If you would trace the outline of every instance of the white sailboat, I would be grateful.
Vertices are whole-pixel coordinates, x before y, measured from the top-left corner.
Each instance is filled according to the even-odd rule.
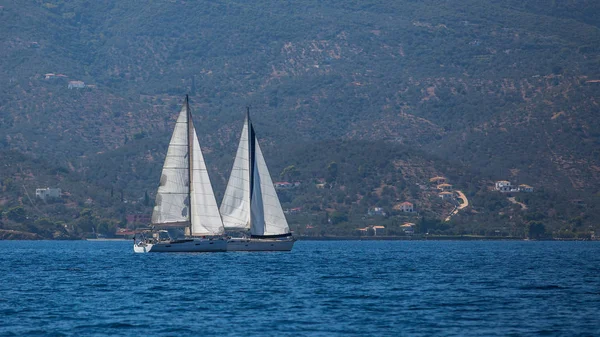
[[[236,231],[245,233],[242,237],[229,238],[227,251],[291,251],[295,240],[292,236],[282,208],[271,179],[270,175],[251,122],[248,109],[235,159],[228,183],[220,209],[225,229],[229,231]]]
[[[185,102],[180,112],[171,138],[163,167],[152,216],[152,226],[161,230],[151,232],[149,237],[143,236],[137,236],[134,240],[134,252],[205,252],[226,251],[227,241],[224,236],[224,228],[193,123],[187,94]],[[174,228],[185,228],[185,235],[175,235]]]

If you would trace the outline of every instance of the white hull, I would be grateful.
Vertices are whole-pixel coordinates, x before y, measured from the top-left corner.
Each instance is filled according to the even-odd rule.
[[[291,239],[287,240],[267,239],[257,239],[237,238],[233,238],[228,240],[227,247],[227,251],[291,251],[293,247],[295,240]]]
[[[227,249],[227,241],[223,239],[187,239],[187,240],[153,243],[138,243],[134,244],[134,252],[138,253],[171,252],[225,252]]]

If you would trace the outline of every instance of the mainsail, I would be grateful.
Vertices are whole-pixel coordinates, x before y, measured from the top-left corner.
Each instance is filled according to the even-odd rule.
[[[260,237],[279,236],[285,236],[290,234],[288,225],[274,187],[265,161],[248,114],[247,113],[236,156],[230,177],[220,209],[225,229],[249,229],[252,236]]]
[[[189,175],[188,144],[187,108],[185,104],[180,113],[175,125],[174,131],[171,138],[163,167],[152,216],[152,224],[189,224]]]
[[[155,225],[174,225],[191,226],[191,235],[218,235],[224,232],[223,226],[199,143],[192,120],[187,97],[186,101],[181,110],[177,120],[164,163],[151,221]]]

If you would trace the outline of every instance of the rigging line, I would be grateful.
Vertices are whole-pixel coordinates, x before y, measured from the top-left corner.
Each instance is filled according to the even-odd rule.
[[[22,185],[22,186],[25,191],[27,197],[34,208],[35,209],[41,214],[45,216],[47,216],[48,215],[42,212],[42,211],[38,209],[36,205],[35,205],[30,197],[26,188],[25,185]]]
[[[185,99],[187,118],[186,117],[187,125],[187,132],[188,138],[187,136],[188,166],[188,187],[189,209],[189,213],[188,215],[190,223],[189,225],[190,235],[193,230],[192,222],[191,224],[192,218],[192,191],[191,193],[193,183],[192,178],[192,144],[193,140],[192,137],[193,126],[191,118],[191,112],[189,106],[189,98],[187,94]]]

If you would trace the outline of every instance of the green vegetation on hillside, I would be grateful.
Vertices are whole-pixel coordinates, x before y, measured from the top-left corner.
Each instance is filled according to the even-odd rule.
[[[29,179],[17,170],[4,168],[2,227],[27,230],[5,216],[9,209],[22,206],[33,221],[48,217],[54,223],[78,225],[82,229],[69,228],[69,235],[81,235],[91,228],[114,228],[128,214],[149,213],[145,194],[153,195],[173,121],[185,94],[189,92],[196,125],[218,196],[222,193],[235,148],[245,105],[249,104],[274,177],[301,180],[302,188],[281,193],[286,207],[312,209],[314,213],[290,214],[295,223],[335,222],[342,233],[372,220],[362,218],[369,207],[391,207],[396,200],[414,200],[425,213],[424,219],[384,218],[378,222],[416,221],[442,233],[529,233],[526,226],[533,221],[542,222],[547,230],[582,234],[600,223],[600,124],[596,122],[600,93],[600,5],[594,1],[507,0],[450,2],[442,0],[293,1],[198,1],[113,1],[103,2],[48,0],[4,4],[0,12],[0,58],[0,148],[7,157],[1,162],[30,168]],[[431,198],[418,186],[434,173],[444,174],[473,201],[473,205],[441,225],[452,206]],[[493,181],[503,179],[535,186],[535,194],[514,196],[528,206],[527,211],[488,189]],[[23,186],[30,192],[41,186],[59,186],[72,196],[49,206],[28,202]],[[313,179],[324,178],[329,188],[320,190],[309,188]],[[68,80],[81,80],[91,87],[67,89]],[[67,76],[46,78],[47,72]],[[421,165],[430,169],[409,169]]]

